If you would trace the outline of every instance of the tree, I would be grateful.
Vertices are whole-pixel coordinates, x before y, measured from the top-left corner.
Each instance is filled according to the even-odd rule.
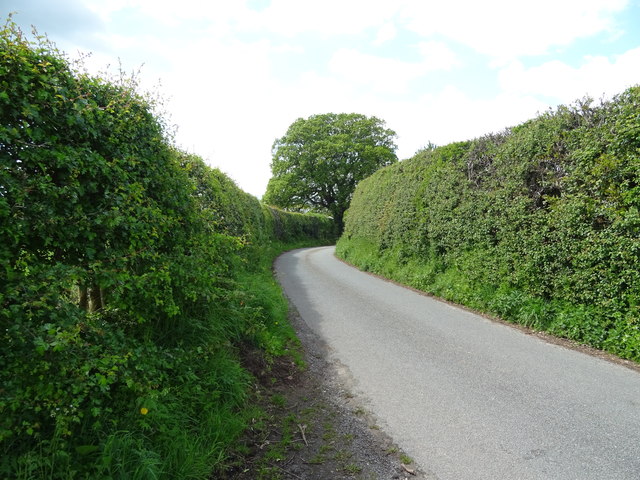
[[[369,117],[359,114],[339,114],[330,113],[312,116],[307,119],[299,118],[288,129],[285,135],[275,141],[272,150],[272,174],[263,201],[269,204],[295,211],[313,211],[329,213],[333,218],[339,233],[343,230],[343,217],[358,182],[381,168],[397,161],[395,139],[397,133],[385,127],[385,122],[375,117]]]

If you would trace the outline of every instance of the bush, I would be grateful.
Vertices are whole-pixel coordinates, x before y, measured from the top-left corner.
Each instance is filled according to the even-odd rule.
[[[635,87],[597,106],[587,99],[570,106],[563,106],[501,133],[419,152],[413,158],[381,170],[359,184],[346,216],[345,231],[336,248],[340,256],[357,264],[433,293],[515,321],[598,347],[637,361],[640,342],[640,274],[637,268],[640,257],[640,213],[640,148],[640,87]]]
[[[168,140],[162,119],[155,116],[153,101],[137,92],[134,79],[98,79],[74,70],[62,54],[44,39],[27,40],[9,19],[0,34],[0,126],[0,336],[0,477],[14,478],[207,478],[223,458],[230,443],[245,428],[242,414],[250,378],[239,362],[239,349],[248,343],[276,352],[278,334],[286,336],[256,299],[260,293],[250,279],[266,273],[251,260],[265,255],[269,260],[282,240],[324,243],[332,225],[330,219],[282,214],[281,230],[276,229],[258,200],[245,193],[219,171],[208,168],[201,159],[176,150]]]

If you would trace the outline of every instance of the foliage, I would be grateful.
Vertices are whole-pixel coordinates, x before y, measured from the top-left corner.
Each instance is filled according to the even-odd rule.
[[[46,39],[28,40],[9,20],[0,33],[0,332],[0,478],[207,478],[224,457],[227,446],[244,428],[242,411],[250,378],[238,361],[240,349],[252,344],[275,354],[284,352],[290,334],[271,317],[282,313],[268,306],[280,302],[277,290],[264,291],[255,280],[270,272],[255,258],[271,257],[284,240],[324,243],[333,226],[327,217],[284,215],[281,227],[276,227],[269,210],[218,171],[208,168],[201,159],[173,149],[149,98],[137,93],[134,79],[105,80],[77,72]]]
[[[501,133],[420,152],[413,158],[379,171],[359,184],[346,217],[345,231],[338,243],[338,255],[360,266],[446,298],[518,322],[603,349],[634,360],[640,360],[640,274],[637,267],[640,260],[640,87],[635,87],[596,106],[589,98],[557,109]]]
[[[394,140],[396,133],[385,128],[385,123],[379,119],[358,114],[337,114],[329,113],[296,120],[288,129],[284,136],[276,140],[273,146],[272,175],[264,199],[266,203],[293,210],[327,212],[333,216],[339,233],[343,227],[343,215],[348,206],[354,190],[359,181],[367,177],[381,167],[397,162]]]

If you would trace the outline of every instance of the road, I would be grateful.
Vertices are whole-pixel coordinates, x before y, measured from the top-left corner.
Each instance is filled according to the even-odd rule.
[[[377,418],[378,425],[432,477],[442,480],[517,479],[640,480],[640,374],[628,368],[546,342],[538,338],[354,269],[335,258],[333,247],[296,250],[283,255],[276,261],[276,272],[286,294],[310,328],[328,343],[332,358],[346,367],[354,383],[354,391]]]

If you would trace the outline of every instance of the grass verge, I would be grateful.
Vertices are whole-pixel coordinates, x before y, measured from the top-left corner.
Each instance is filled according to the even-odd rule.
[[[336,252],[339,257],[363,270],[377,274],[389,279],[443,299],[533,330],[544,332],[604,351],[633,362],[640,363],[640,325],[634,317],[624,318],[615,318],[608,312],[591,305],[576,304],[569,300],[545,299],[522,291],[506,284],[493,285],[474,274],[474,262],[482,253],[469,252],[454,265],[446,265],[436,257],[419,257],[402,255],[402,249],[379,251],[374,244],[362,239],[348,239],[344,237],[338,241]]]

